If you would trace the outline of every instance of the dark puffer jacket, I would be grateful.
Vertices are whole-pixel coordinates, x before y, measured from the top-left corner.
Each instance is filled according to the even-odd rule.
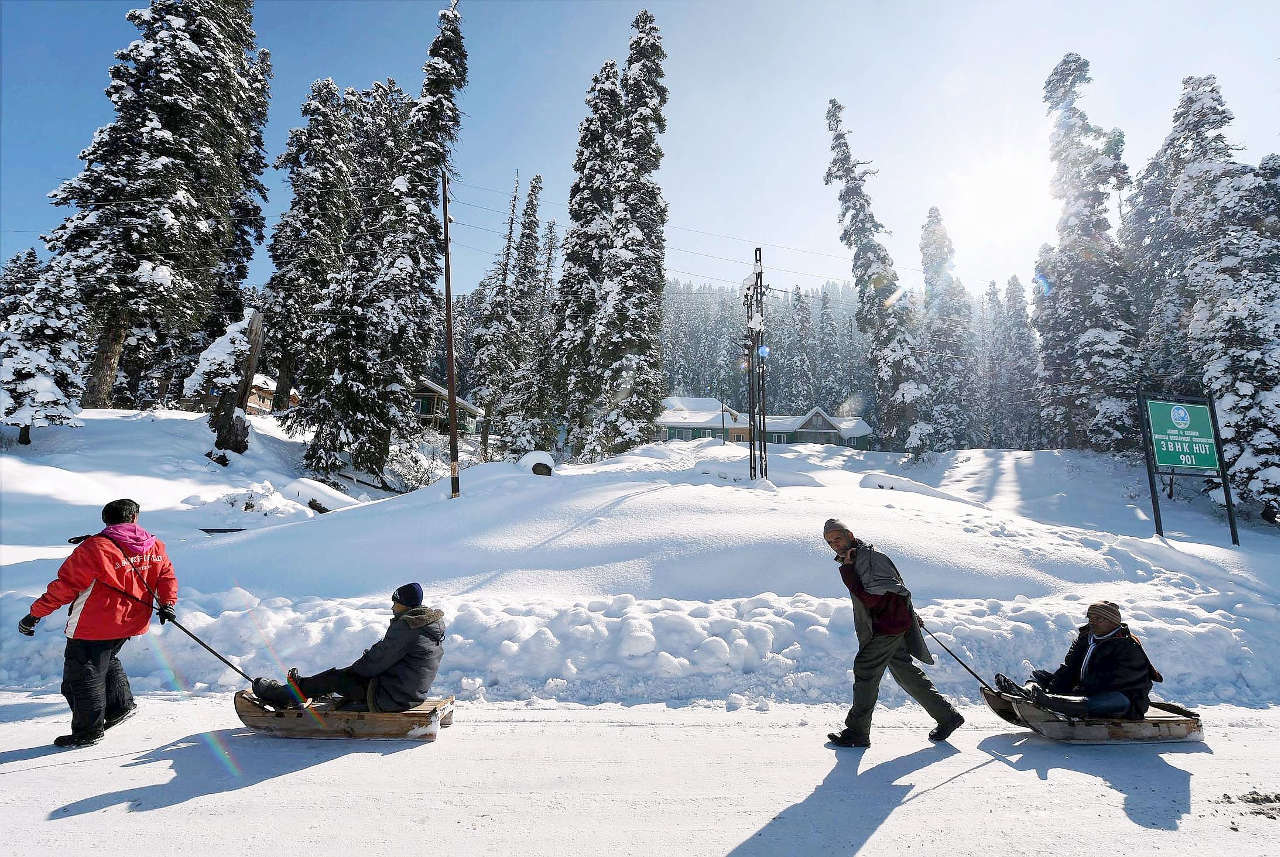
[[[350,668],[362,677],[373,679],[369,695],[372,710],[391,712],[404,711],[415,707],[424,701],[435,678],[442,658],[445,629],[442,611],[420,605],[394,617],[383,639],[370,648]]]
[[[1049,692],[1084,696],[1113,691],[1121,692],[1130,699],[1130,707],[1125,716],[1132,719],[1142,719],[1149,708],[1149,694],[1154,681],[1162,681],[1159,673],[1153,666],[1139,640],[1131,634],[1127,626],[1122,624],[1113,636],[1098,641],[1083,676],[1081,670],[1090,643],[1091,633],[1088,624],[1079,628],[1077,637],[1069,649],[1062,664],[1055,672],[1048,688]]]

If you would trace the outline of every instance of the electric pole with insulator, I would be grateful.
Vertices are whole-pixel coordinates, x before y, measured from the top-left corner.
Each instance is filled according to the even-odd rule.
[[[451,277],[448,201],[449,202],[448,175],[447,170],[442,170],[442,204],[444,248],[445,324],[449,431],[450,431],[450,462],[451,498],[460,497],[459,453],[458,448],[456,383],[452,314]]]

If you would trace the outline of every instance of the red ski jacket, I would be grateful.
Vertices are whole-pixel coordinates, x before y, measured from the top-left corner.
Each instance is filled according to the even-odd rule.
[[[126,552],[108,537],[100,534],[91,537],[80,543],[59,569],[57,578],[48,585],[46,593],[34,602],[30,610],[32,617],[43,618],[66,604],[71,604],[65,633],[68,638],[91,640],[121,639],[147,633],[152,611],[148,605],[153,601],[148,585],[163,603],[176,603],[178,585],[163,543],[141,529],[136,529],[147,538],[129,545],[144,548],[140,554]],[[143,603],[122,595],[122,591],[138,599]]]

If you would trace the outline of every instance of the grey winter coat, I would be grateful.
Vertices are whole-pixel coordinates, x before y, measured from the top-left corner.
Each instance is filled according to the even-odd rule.
[[[445,629],[441,610],[420,606],[408,610],[393,618],[383,639],[372,646],[349,668],[361,676],[371,679],[368,701],[372,711],[397,712],[416,707],[426,699],[441,662]]]
[[[853,551],[853,565],[865,591],[874,595],[893,593],[905,598],[913,618],[915,614],[911,601],[911,594],[891,559],[868,544],[856,541]],[[906,651],[922,663],[931,664],[935,662],[926,644],[918,624],[914,620],[905,634]],[[873,635],[871,616],[865,605],[856,597],[852,597],[855,626],[860,645],[865,645]]]

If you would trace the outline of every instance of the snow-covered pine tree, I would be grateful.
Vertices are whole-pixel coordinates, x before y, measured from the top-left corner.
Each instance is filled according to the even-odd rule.
[[[995,430],[998,444],[1003,447],[1018,449],[1035,449],[1039,441],[1038,403],[1034,396],[1037,377],[1038,353],[1036,338],[1031,326],[1024,288],[1015,275],[1007,282],[1002,309],[993,335],[1000,360]]]
[[[51,271],[46,271],[28,286],[30,273],[40,265],[32,250],[13,259],[5,268],[5,319],[0,338],[0,422],[20,427],[19,444],[30,444],[32,428],[54,425],[82,425],[76,419],[82,387],[78,344],[80,319],[85,309],[79,304],[76,284],[71,279],[57,279]]]
[[[612,245],[612,215],[620,131],[622,124],[622,94],[616,62],[608,60],[593,78],[585,102],[589,110],[579,127],[579,142],[573,166],[576,175],[569,194],[570,224],[563,242],[563,263],[558,292],[553,372],[555,389],[563,392],[567,450],[580,452],[587,437],[591,405],[600,397],[600,379],[592,372],[592,332],[599,311],[606,255]]]
[[[1069,52],[1051,73],[1044,86],[1044,98],[1053,121],[1050,154],[1056,168],[1051,191],[1064,205],[1058,224],[1059,246],[1042,255],[1036,271],[1047,285],[1036,321],[1043,343],[1045,366],[1055,377],[1044,377],[1043,415],[1051,436],[1071,447],[1113,450],[1132,448],[1139,442],[1134,391],[1139,362],[1126,266],[1111,233],[1106,207],[1109,189],[1127,181],[1127,171],[1119,158],[1123,140],[1118,131],[1108,133],[1091,123],[1077,104],[1081,88],[1090,81],[1086,59]],[[1048,324],[1061,325],[1061,329],[1049,330]]]
[[[789,317],[784,329],[785,342],[781,343],[783,355],[786,361],[784,385],[785,410],[781,407],[774,409],[780,412],[800,415],[816,406],[817,391],[816,372],[813,364],[814,336],[811,305],[797,284],[786,302],[786,313]]]
[[[841,118],[844,107],[832,98],[825,118],[832,137],[832,159],[824,177],[824,184],[837,184],[839,191],[841,241],[853,251],[852,272],[858,294],[857,325],[866,335],[876,407],[871,422],[878,449],[904,450],[918,456],[929,449],[932,426],[919,418],[919,408],[929,392],[913,332],[914,322],[910,301],[904,299],[906,289],[899,285],[889,252],[876,238],[885,229],[872,212],[865,185],[873,171],[860,168],[868,163],[853,159]]]
[[[267,119],[272,71],[268,51],[258,49],[253,24],[253,0],[198,0],[186,6],[199,12],[191,18],[190,33],[207,62],[195,79],[198,92],[197,112],[202,126],[194,133],[198,158],[193,166],[200,198],[211,230],[209,238],[216,250],[207,272],[191,272],[199,276],[204,299],[200,328],[187,336],[183,330],[156,332],[175,365],[153,366],[148,374],[160,388],[160,398],[169,400],[169,384],[186,376],[201,350],[243,316],[246,304],[243,287],[256,247],[263,242],[265,223],[261,205],[267,194],[261,178],[267,164],[263,132]]]
[[[540,269],[540,232],[539,209],[542,179],[539,174],[531,180],[522,216],[512,269],[512,301],[515,326],[511,333],[515,371],[507,380],[507,389],[495,409],[496,424],[502,428],[510,452],[518,456],[536,449],[548,449],[554,439],[555,424],[548,424],[545,418],[546,395],[544,366],[539,363],[546,354],[540,345],[544,338],[544,321],[550,312],[543,299],[544,276]]]
[[[29,248],[25,251],[16,254],[7,261],[0,272],[0,331],[7,329],[9,316],[17,311],[19,301],[36,287],[45,268],[34,249]]]
[[[666,56],[654,15],[643,9],[634,20],[627,63],[622,76],[623,107],[612,219],[613,243],[605,257],[604,276],[592,337],[592,368],[600,394],[594,404],[595,415],[584,451],[589,458],[608,456],[649,441],[654,436],[665,388],[660,339],[663,288],[665,284],[665,227],[668,209],[654,177],[663,154],[657,138],[667,128],[663,111],[668,95],[662,64]]]
[[[829,291],[822,290],[816,335],[817,339],[815,357],[817,396],[817,404],[830,414],[835,415],[850,391],[846,390],[839,356],[841,352],[839,337]]]
[[[975,345],[973,367],[974,371],[972,412],[974,416],[974,430],[973,445],[982,448],[1001,447],[1005,445],[1000,432],[1000,425],[1002,418],[1000,396],[1003,383],[1002,375],[1007,357],[997,332],[1004,323],[1004,311],[998,287],[993,279],[976,307],[973,328]]]
[[[218,400],[219,405],[210,416],[209,425],[216,430],[218,420],[225,408],[234,406],[234,397],[242,380],[242,367],[250,349],[250,343],[247,332],[254,310],[244,310],[241,318],[234,322],[199,355],[194,370],[183,382],[183,394],[186,398],[195,399],[207,397]]]
[[[1172,209],[1181,229],[1196,239],[1186,258],[1185,276],[1191,293],[1197,296],[1189,328],[1204,372],[1204,387],[1213,395],[1232,486],[1243,502],[1280,507],[1280,154],[1266,156],[1258,167],[1227,161],[1204,160],[1187,165],[1172,198]]]
[[[329,323],[315,314],[316,305],[328,298],[327,291],[332,273],[341,270],[345,261],[349,224],[357,206],[352,188],[354,163],[351,119],[333,79],[315,80],[301,109],[307,125],[290,130],[286,149],[277,160],[276,169],[287,169],[293,194],[290,206],[277,222],[268,248],[276,270],[267,283],[263,303],[268,361],[275,370],[277,383],[272,405],[274,411],[286,411],[307,351],[304,341],[316,325]]]
[[[976,426],[974,416],[977,397],[974,385],[978,374],[975,362],[971,305],[964,288],[952,273],[954,266],[954,249],[938,210],[935,206],[929,210],[921,235],[920,246],[924,276],[924,304],[921,335],[922,357],[929,384],[929,395],[922,404],[922,416],[934,427],[928,442],[932,450],[951,450],[968,447],[975,442]]]
[[[1171,210],[1171,198],[1184,170],[1192,164],[1228,162],[1234,149],[1222,131],[1234,119],[1223,99],[1214,75],[1184,77],[1182,93],[1173,115],[1173,126],[1161,146],[1134,181],[1119,234],[1131,265],[1136,324],[1141,335],[1143,370],[1153,389],[1176,393],[1199,393],[1202,379],[1186,348],[1192,307],[1197,296],[1189,292],[1185,272],[1187,257],[1196,243],[1195,236],[1185,233]]]
[[[515,230],[519,183],[517,174],[510,202],[507,232],[503,249],[495,260],[493,268],[485,275],[478,287],[482,302],[477,313],[473,336],[472,393],[475,403],[485,411],[480,435],[482,458],[488,460],[490,431],[496,424],[495,412],[518,365],[512,339],[516,334],[516,301],[511,286],[511,267],[515,243]]]
[[[81,156],[85,169],[49,194],[54,203],[77,209],[45,238],[52,257],[53,281],[78,283],[83,304],[92,312],[89,334],[96,340],[84,396],[85,407],[107,407],[124,341],[134,327],[147,325],[185,332],[199,326],[205,299],[200,285],[220,253],[201,193],[201,177],[195,168],[209,144],[198,137],[202,104],[201,76],[209,71],[209,58],[192,36],[202,10],[182,0],[153,0],[149,8],[131,10],[126,18],[141,31],[141,36],[118,54],[106,92],[116,110],[113,122],[99,129]]]
[[[449,157],[461,120],[455,98],[467,79],[466,54],[455,4],[439,13],[439,30],[428,51],[421,94],[408,111],[401,149],[395,169],[369,170],[390,180],[377,183],[378,229],[346,234],[350,247],[369,252],[367,269],[359,256],[329,280],[329,299],[317,308],[327,311],[328,321],[315,325],[305,341],[309,358],[302,377],[303,404],[289,414],[290,426],[315,429],[305,460],[313,468],[329,474],[349,459],[353,466],[383,478],[392,443],[413,441],[423,430],[411,393],[427,369],[440,308],[434,285],[439,275],[442,234],[436,211],[442,172],[449,168]],[[403,111],[390,84],[384,100],[372,102],[373,124],[396,125]],[[376,150],[367,146],[356,150],[377,160]],[[367,243],[371,231],[381,232]]]

